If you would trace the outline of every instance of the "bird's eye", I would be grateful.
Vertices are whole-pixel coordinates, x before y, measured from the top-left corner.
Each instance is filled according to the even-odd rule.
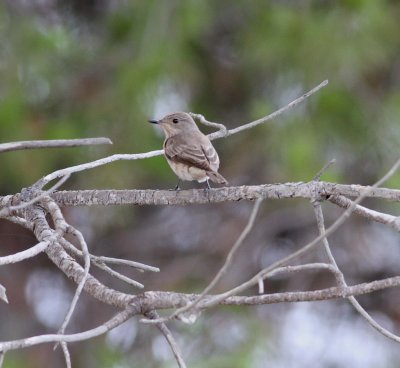
[[[173,121],[173,123],[177,124],[179,121],[177,118],[175,118],[171,121]]]

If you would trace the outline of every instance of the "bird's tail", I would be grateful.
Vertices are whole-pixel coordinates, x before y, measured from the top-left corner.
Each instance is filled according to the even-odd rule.
[[[215,171],[207,171],[207,176],[209,177],[212,182],[220,184],[228,184],[228,182],[222,175]]]

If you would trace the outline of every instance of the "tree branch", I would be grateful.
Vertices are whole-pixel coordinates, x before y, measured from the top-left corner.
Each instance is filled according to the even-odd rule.
[[[229,252],[224,263],[213,279],[206,287],[196,300],[189,304],[184,307],[178,309],[168,317],[160,319],[153,319],[145,322],[158,323],[162,323],[173,318],[177,317],[182,314],[189,311],[190,309],[194,309],[206,294],[210,292],[220,280],[227,270],[232,263],[234,257],[237,251],[243,243],[245,239],[250,232],[254,225],[255,219],[259,210],[262,201],[261,199],[257,199],[249,218],[248,222]]]
[[[70,139],[52,140],[40,140],[24,141],[12,142],[0,144],[0,153],[4,152],[20,150],[35,149],[50,148],[73,147],[95,145],[112,144],[112,141],[108,138],[101,137],[101,138]]]
[[[161,322],[156,324],[157,327],[164,336],[168,343],[178,364],[179,368],[185,368],[187,367],[182,355],[181,351],[171,332],[165,323]],[[158,314],[154,311],[150,311],[150,312],[145,313],[146,317],[152,320],[158,320],[160,319]]]
[[[199,297],[199,294],[187,294],[171,292],[155,291],[150,291],[133,297],[128,307],[105,323],[93,329],[87,331],[74,334],[61,335],[57,334],[43,335],[17,340],[0,342],[0,353],[44,343],[61,342],[68,342],[68,343],[87,340],[105,333],[121,324],[134,315],[142,314],[155,309],[169,309],[182,307],[195,300]],[[242,306],[246,305],[249,306],[270,304],[286,302],[294,302],[317,301],[336,299],[342,299],[351,296],[361,295],[388,288],[400,286],[400,276],[396,276],[381,280],[344,287],[334,287],[312,291],[307,291],[289,292],[251,296],[232,296],[220,301],[220,305]],[[206,308],[209,301],[214,299],[215,295],[207,295],[200,304],[200,308]]]
[[[400,336],[394,334],[386,329],[382,326],[375,320],[371,316],[360,304],[354,296],[349,296],[348,299],[350,303],[359,314],[374,328],[380,333],[396,342],[400,342]],[[340,270],[332,253],[330,247],[328,239],[325,237],[323,240],[323,244],[327,255],[329,260],[332,265],[336,270],[340,277],[337,278],[339,286],[348,287],[343,274]],[[313,205],[318,228],[320,234],[325,234],[326,231],[324,223],[324,218],[321,203],[317,200],[318,201],[313,201]]]
[[[365,207],[357,204],[354,208],[353,213],[361,216],[373,221],[387,225],[393,228],[397,231],[400,231],[400,224],[397,217],[389,214],[379,212]],[[345,209],[349,208],[353,203],[350,199],[340,195],[333,195],[328,198],[328,201],[339,206]]]
[[[218,203],[232,201],[263,199],[303,198],[308,199],[341,195],[351,197],[358,197],[363,194],[370,198],[383,199],[400,202],[400,189],[374,188],[370,186],[335,184],[337,183],[311,181],[306,183],[302,182],[278,184],[267,184],[248,186],[213,188],[206,192],[202,189],[183,190],[179,191],[163,190],[95,190],[61,191],[53,193],[51,197],[61,206],[87,206],[98,205],[102,206],[115,205],[174,205]],[[0,199],[0,206],[6,205],[8,201],[18,199],[7,196]]]
[[[160,155],[164,153],[163,149],[150,152],[134,154],[118,154],[107,157],[91,162],[59,170],[56,171],[42,178],[32,186],[41,190],[46,184],[55,179],[66,175],[90,169],[120,160],[135,160],[148,158]],[[315,93],[328,84],[328,80],[326,80],[303,95],[271,114],[252,122],[240,126],[230,130],[226,130],[222,128],[222,124],[207,122],[202,115],[197,115],[198,117],[202,117],[206,125],[218,126],[220,130],[207,136],[212,140],[229,136],[254,127],[258,125],[266,122],[278,116],[284,112],[300,103],[310,96]],[[197,114],[191,114],[195,116]]]

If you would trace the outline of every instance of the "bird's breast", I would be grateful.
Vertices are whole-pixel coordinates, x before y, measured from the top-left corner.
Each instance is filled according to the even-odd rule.
[[[207,175],[205,171],[205,170],[192,166],[190,166],[184,163],[178,162],[172,160],[166,156],[168,162],[171,168],[178,177],[182,180],[187,181],[191,181],[196,180],[200,182],[204,181],[207,179]]]

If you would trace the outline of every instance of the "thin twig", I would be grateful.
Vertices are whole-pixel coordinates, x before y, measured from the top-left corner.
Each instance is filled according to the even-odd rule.
[[[215,139],[229,136],[240,132],[244,130],[250,129],[258,125],[266,122],[273,119],[302,102],[306,99],[313,94],[317,92],[328,84],[328,80],[327,79],[314,88],[288,104],[269,115],[262,118],[249,123],[245,124],[233,129],[228,130],[226,133],[222,132],[216,132],[209,135],[209,139],[211,140]]]
[[[336,280],[339,280],[341,276],[341,272],[334,267],[333,265],[325,263],[308,263],[310,264],[305,264],[294,266],[285,266],[278,268],[275,269],[269,273],[267,277],[270,278],[277,275],[284,273],[296,273],[304,271],[326,270],[330,272],[334,275]]]
[[[336,159],[331,159],[329,162],[324,165],[320,171],[316,174],[312,180],[313,181],[320,181],[320,180],[322,176],[330,167],[332,165],[335,163],[336,163]]]
[[[356,205],[354,208],[353,213],[364,217],[370,220],[387,225],[399,232],[400,230],[400,225],[398,220],[399,218],[395,216],[370,209],[360,205]],[[326,199],[330,202],[337,205],[342,208],[347,209],[352,205],[353,201],[343,196],[334,195],[336,196],[330,196]]]
[[[140,309],[130,306],[117,314],[109,320],[95,328],[78,333],[66,335],[60,334],[52,334],[35,336],[22,339],[2,342],[0,342],[0,352],[4,353],[8,351],[32,346],[45,343],[60,342],[64,342],[68,343],[86,340],[102,335],[120,325],[134,315],[139,313]]]
[[[37,255],[44,251],[47,247],[49,243],[47,241],[43,241],[30,248],[20,252],[11,255],[0,257],[0,266],[8,264],[11,264],[20,262],[26,259],[32,258]]]
[[[129,260],[116,258],[101,256],[93,256],[93,259],[97,261],[97,262],[101,262],[111,264],[126,266],[130,267],[135,268],[142,271],[156,272],[160,272],[160,268],[137,262]]]
[[[361,316],[374,328],[380,333],[389,338],[397,342],[400,342],[400,336],[394,334],[386,329],[370,316],[370,314],[362,307],[354,296],[350,296],[348,299],[350,303]],[[348,287],[343,274],[340,270],[334,257],[331,251],[328,239],[324,236],[323,241],[324,247],[330,262],[340,275],[338,279],[339,286]],[[324,222],[324,218],[321,203],[317,200],[313,202],[313,206],[317,223],[318,229],[321,235],[326,233]]]
[[[264,280],[260,278],[258,281],[258,293],[260,294],[264,294]]]
[[[0,283],[0,300],[5,301],[3,302],[8,303],[8,300],[6,292],[6,288],[2,285]]]
[[[106,272],[110,275],[136,288],[143,289],[144,285],[139,282],[119,273],[108,266],[102,262],[94,261],[93,263],[99,268]]]
[[[21,226],[27,229],[31,230],[32,226],[23,218],[18,216],[9,216],[5,218],[5,219],[11,222]]]
[[[72,368],[71,361],[70,352],[69,354],[68,346],[66,342],[60,342],[64,356],[66,365],[67,368]]]
[[[163,150],[153,151],[144,153],[132,154],[117,154],[100,159],[87,163],[82,164],[58,170],[51,173],[42,178],[32,186],[40,190],[42,188],[51,181],[67,174],[71,174],[94,168],[108,164],[116,161],[123,160],[135,160],[148,158],[158,156],[163,154]]]
[[[207,304],[207,306],[217,304],[228,296],[235,295],[258,283],[259,278],[266,278],[270,272],[277,268],[306,253],[318,244],[323,238],[327,237],[337,230],[346,220],[352,213],[356,205],[362,201],[368,194],[368,192],[379,186],[390,178],[396,171],[400,165],[400,158],[383,177],[370,187],[355,200],[349,208],[345,210],[341,216],[327,229],[325,233],[318,236],[312,241],[301,248],[264,269],[247,281],[238,286],[216,296],[212,301]]]
[[[164,336],[167,341],[176,360],[179,368],[185,368],[187,367],[182,355],[182,353],[180,349],[171,332],[165,323],[157,323],[156,325],[157,327]],[[152,320],[154,319],[155,320],[160,318],[156,311],[150,311],[145,313],[146,317]]]
[[[119,313],[111,319],[103,324],[93,329],[83,332],[67,335],[54,334],[37,336],[16,340],[0,342],[0,352],[19,349],[44,343],[59,342],[64,341],[70,343],[90,339],[105,333],[126,321],[132,316],[143,313],[146,309],[151,307],[155,309],[168,309],[186,305],[198,297],[196,294],[185,294],[170,292],[152,291],[135,296],[128,304],[129,306],[124,311]],[[346,298],[350,296],[362,295],[384,289],[400,286],[400,276],[396,276],[381,280],[344,287],[332,287],[319,290],[300,292],[289,292],[268,294],[252,296],[232,296],[219,302],[223,305],[258,305],[288,302],[320,301],[325,300]],[[214,299],[214,295],[208,295],[204,301],[200,305],[201,308],[207,308],[208,302]]]
[[[4,208],[0,210],[0,217],[4,217],[8,216],[15,211],[17,211],[26,208],[31,205],[35,203],[48,196],[63,185],[69,178],[71,174],[67,174],[67,175],[61,177],[61,178],[57,183],[47,190],[39,193],[37,196],[30,200],[26,202],[23,202],[18,205],[7,207]]]
[[[112,144],[112,141],[108,138],[100,137],[102,138],[69,139],[53,140],[38,140],[26,141],[12,142],[0,144],[0,153],[4,152],[20,150],[33,149],[51,148],[72,147],[94,145]]]
[[[102,264],[113,264],[121,266],[125,266],[134,268],[140,271],[159,272],[160,268],[137,262],[129,260],[109,257],[101,256],[96,256],[90,253],[90,258],[95,265]],[[81,257],[83,256],[82,252],[65,239],[61,239],[61,243],[66,250],[74,255],[74,256]]]
[[[255,203],[253,209],[251,213],[248,221],[245,227],[236,241],[228,254],[224,263],[216,275],[206,288],[203,291],[196,300],[182,308],[178,309],[168,317],[163,318],[154,320],[142,320],[142,322],[152,323],[156,323],[165,322],[180,315],[188,311],[193,308],[201,301],[203,297],[211,291],[220,280],[223,275],[224,275],[231,264],[236,253],[251,230],[253,228],[256,216],[259,210],[260,205],[263,200],[259,199]]]
[[[164,150],[158,150],[145,153],[131,154],[118,154],[107,157],[91,162],[63,169],[54,172],[42,178],[33,185],[36,188],[41,189],[49,182],[68,173],[70,174],[90,169],[120,160],[135,160],[148,158],[158,156],[163,154]],[[271,114],[255,121],[243,125],[225,132],[218,131],[207,136],[212,140],[229,136],[254,127],[267,121],[271,120],[300,103],[310,96],[315,93],[328,84],[328,80],[326,80],[308,92]]]
[[[60,328],[58,332],[59,334],[63,334],[70,320],[80,296],[88,277],[90,268],[90,257],[88,248],[85,240],[81,232],[69,225],[68,231],[74,235],[77,238],[82,250],[84,258],[84,275],[79,283],[72,300],[68,311]]]
[[[92,254],[88,254],[94,265],[106,272],[112,276],[121,280],[135,287],[140,289],[144,288],[144,285],[114,270],[106,265],[104,261],[100,260],[102,257],[93,256]],[[72,255],[82,257],[82,252],[75,248],[75,246],[65,239],[61,239],[60,244]],[[106,258],[108,257],[103,257]]]
[[[201,123],[207,126],[218,129],[218,131],[224,135],[224,136],[227,134],[228,130],[224,124],[217,123],[208,121],[202,114],[198,114],[190,112],[189,114],[195,119],[197,120]]]

